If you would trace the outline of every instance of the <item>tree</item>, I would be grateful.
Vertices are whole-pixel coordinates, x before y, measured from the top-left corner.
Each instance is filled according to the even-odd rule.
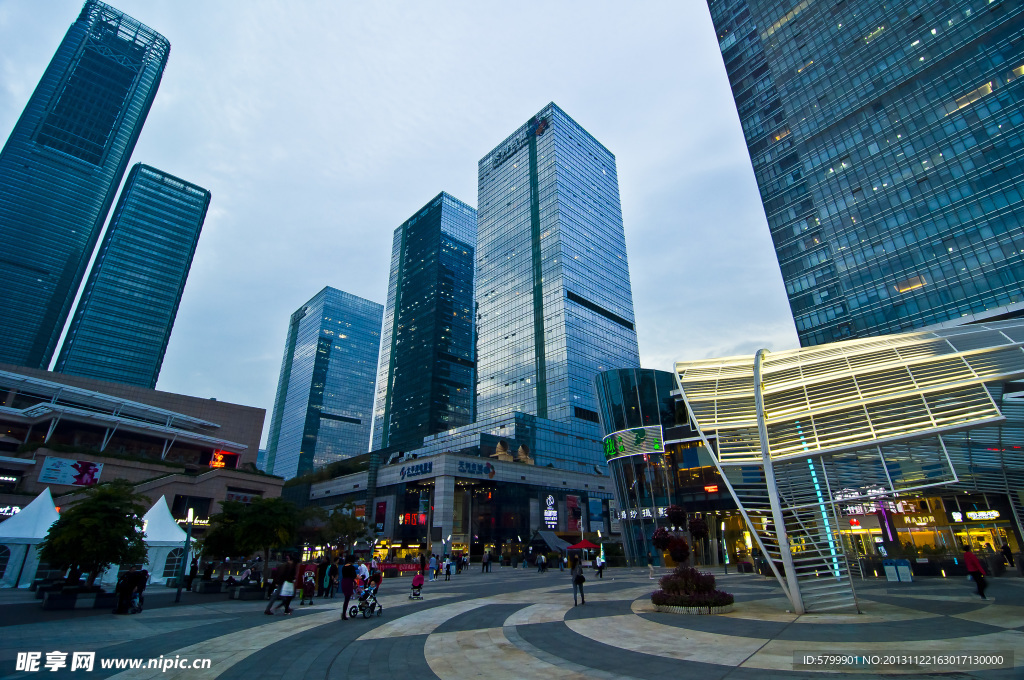
[[[144,536],[142,515],[146,512],[148,498],[135,492],[132,484],[126,480],[117,479],[110,482],[91,487],[86,491],[83,500],[64,511],[50,529],[40,545],[40,559],[59,569],[73,568],[89,574],[87,585],[92,588],[97,576],[112,564],[127,565],[145,562],[147,553]]]
[[[336,509],[328,518],[323,531],[329,545],[335,545],[346,550],[355,545],[358,541],[366,539],[371,535],[367,524],[363,519],[355,517],[351,503],[342,508]]]
[[[239,501],[224,501],[221,507],[221,512],[210,517],[210,527],[199,542],[199,549],[206,559],[218,559],[228,556],[241,554],[247,552],[243,545],[238,529],[247,511],[247,506]]]
[[[658,527],[654,532],[652,536],[652,543],[657,550],[662,551],[667,550],[673,537],[664,527]]]
[[[264,564],[269,563],[269,550],[292,545],[300,522],[300,513],[294,504],[281,498],[254,498],[239,522],[237,528],[239,543],[245,554],[261,549],[264,554]]]

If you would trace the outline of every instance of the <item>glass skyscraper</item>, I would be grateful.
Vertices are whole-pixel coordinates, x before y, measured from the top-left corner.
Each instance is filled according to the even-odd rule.
[[[576,436],[567,438],[560,459],[604,465],[594,380],[599,371],[640,366],[614,155],[552,102],[479,161],[478,234],[476,299],[478,304],[477,385],[477,417],[480,421],[518,411],[569,425]]]
[[[367,452],[370,442],[375,376],[380,345],[383,306],[330,287],[326,287],[291,316],[268,439],[266,471],[287,479],[310,472],[327,464]]]
[[[0,154],[0,275],[4,288],[0,303],[3,331],[0,335],[0,362],[47,369],[90,257],[157,90],[171,46],[163,36],[109,6],[90,0],[66,34]]]
[[[373,449],[388,447],[419,448],[424,437],[472,423],[475,398],[474,295],[473,281],[476,238],[476,210],[442,192],[395,230],[374,411]]]
[[[155,388],[178,308],[210,201],[209,191],[146,165],[136,164],[130,172],[98,252],[55,367],[56,372]]]
[[[708,0],[801,343],[806,346],[845,338],[896,332],[979,314],[991,316],[1018,311],[1024,301],[1024,195],[1020,186],[1024,175],[1024,5],[986,0],[906,0],[884,3],[853,0],[839,3],[808,0]]]

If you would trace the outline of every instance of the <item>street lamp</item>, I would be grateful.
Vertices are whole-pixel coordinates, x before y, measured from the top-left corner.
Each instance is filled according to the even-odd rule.
[[[184,551],[177,587],[175,603],[179,603],[181,597],[182,587],[185,577],[185,570],[188,563],[191,545],[191,536],[194,517],[194,509],[189,507],[187,517],[187,534],[185,542]]]

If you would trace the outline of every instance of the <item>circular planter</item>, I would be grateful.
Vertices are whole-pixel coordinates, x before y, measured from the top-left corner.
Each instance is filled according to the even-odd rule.
[[[655,609],[660,612],[693,615],[699,615],[722,614],[733,611],[734,604],[720,606],[706,607],[666,606],[668,605],[654,605]]]

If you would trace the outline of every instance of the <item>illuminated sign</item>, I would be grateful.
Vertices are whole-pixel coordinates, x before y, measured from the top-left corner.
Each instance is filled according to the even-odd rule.
[[[405,466],[400,469],[400,476],[403,480],[409,477],[414,477],[430,473],[432,472],[433,461],[428,461],[428,462]]]
[[[558,512],[555,506],[556,502],[554,496],[549,494],[545,499],[545,508],[543,512],[543,518],[546,528],[551,529],[557,529],[558,521]]]
[[[0,483],[15,483],[18,481],[18,477],[14,476],[6,475],[0,475]]]
[[[717,493],[718,491],[718,485],[705,485],[704,488],[705,492],[710,493]]]
[[[194,518],[192,522],[193,526],[210,526],[210,518]],[[177,519],[176,522],[182,525],[188,525],[187,519]]]
[[[860,522],[857,518],[852,518],[849,520],[851,527],[860,527]]]
[[[21,506],[13,506],[9,505],[7,506],[0,506],[0,516],[5,516],[9,517],[17,514],[22,510]]]
[[[963,516],[961,512],[954,511],[950,513],[952,517],[955,522],[962,522],[963,520]]]
[[[458,473],[471,475],[484,476],[493,479],[496,471],[493,465],[488,462],[481,463],[468,461],[458,461]]]
[[[199,463],[217,469],[236,469],[238,461],[239,455],[225,450],[214,450],[210,452],[205,452],[200,455]]]
[[[604,451],[607,461],[619,457],[651,453],[664,453],[664,444],[661,426],[646,426],[614,433],[604,438]]]
[[[898,526],[931,526],[936,524],[936,519],[934,515],[927,514],[893,514],[894,523]]]
[[[422,513],[403,513],[398,515],[398,522],[400,525],[417,526],[422,526],[427,524],[427,515]]]
[[[967,511],[966,515],[968,519],[977,521],[984,520],[990,520],[1000,518],[1000,513],[996,510],[985,510],[981,511]]]

